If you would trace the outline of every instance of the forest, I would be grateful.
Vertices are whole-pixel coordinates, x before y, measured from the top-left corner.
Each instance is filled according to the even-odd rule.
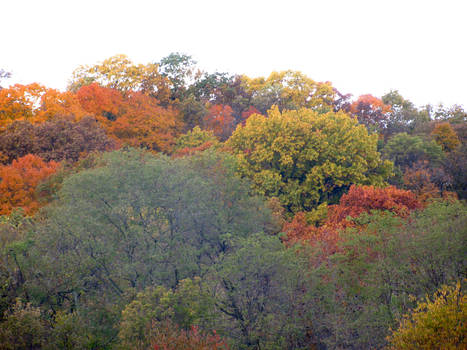
[[[331,82],[318,82],[296,70],[273,72],[266,77],[203,71],[189,54],[173,53],[152,63],[135,64],[126,55],[117,55],[91,65],[77,66],[64,92],[35,83],[6,86],[11,74],[0,68],[0,350],[29,349],[147,350],[194,349],[466,349],[467,343],[467,112],[459,105],[416,105],[393,89],[380,98],[369,94],[356,97],[338,90]]]

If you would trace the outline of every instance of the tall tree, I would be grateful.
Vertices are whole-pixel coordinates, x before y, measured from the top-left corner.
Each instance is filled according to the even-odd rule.
[[[381,161],[377,148],[377,135],[369,135],[365,127],[358,125],[356,121],[342,112],[321,114],[308,109],[280,113],[278,109],[271,109],[267,117],[257,114],[250,116],[243,127],[238,127],[227,143],[238,157],[240,166],[239,173],[252,180],[257,191],[270,197],[277,197],[290,213],[313,209],[323,202],[337,202],[341,194],[353,184],[367,184],[382,185],[391,172],[391,163]]]

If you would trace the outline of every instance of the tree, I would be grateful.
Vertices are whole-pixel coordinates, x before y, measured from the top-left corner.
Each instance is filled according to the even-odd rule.
[[[86,113],[81,107],[75,95],[69,92],[62,92],[52,89],[48,89],[36,83],[26,85],[17,84],[7,89],[0,90],[0,131],[16,120],[26,120],[35,123],[43,122],[53,117],[58,114],[63,115],[73,114],[79,119],[83,117]]]
[[[437,144],[441,146],[445,152],[450,152],[457,148],[460,144],[459,138],[449,123],[441,123],[437,124],[431,134],[434,138]]]
[[[176,156],[181,156],[191,154],[195,152],[204,150],[213,146],[217,146],[220,144],[218,140],[211,131],[201,130],[199,126],[196,126],[190,131],[180,136],[176,139],[175,144],[172,150],[172,154]]]
[[[53,161],[47,163],[40,158],[34,155],[28,155],[13,161],[11,165],[5,166],[0,166],[0,215],[9,215],[13,209],[21,207],[28,214],[32,214],[39,208],[41,203],[37,200],[35,191],[39,183],[47,178],[57,170],[59,164]]]
[[[233,160],[211,152],[191,157],[172,159],[132,150],[104,154],[97,167],[69,176],[64,181],[54,205],[47,208],[47,219],[35,229],[34,269],[40,269],[47,282],[42,302],[57,303],[74,293],[85,293],[86,297],[104,295],[107,300],[122,300],[126,291],[133,290],[139,291],[150,285],[177,286],[182,279],[198,276],[229,248],[226,238],[230,235],[246,236],[251,232],[271,229],[271,214],[259,198],[249,197],[249,186],[235,177]],[[51,259],[57,262],[52,266],[47,262]],[[38,275],[32,271],[32,278]]]
[[[85,117],[77,122],[71,115],[70,117],[57,117],[40,124],[34,125],[26,121],[16,121],[8,126],[4,132],[0,134],[0,148],[1,162],[8,164],[14,160],[25,156],[32,153],[46,161],[62,161],[66,160],[75,162],[91,152],[109,150],[115,148],[115,142],[109,138],[92,117]]]
[[[394,330],[388,339],[391,344],[389,348],[397,350],[408,349],[433,349],[437,348],[450,349],[459,349],[467,347],[467,340],[465,336],[467,333],[467,296],[461,288],[461,283],[457,282],[454,286],[444,286],[434,294],[432,300],[427,297],[425,301],[419,301],[415,309],[408,314],[404,316],[399,325],[398,329]]]
[[[334,90],[329,82],[322,83],[316,82],[300,72],[288,70],[280,72],[272,72],[268,78],[257,78],[251,79],[247,77],[243,78],[247,86],[247,92],[251,93],[252,97],[251,104],[263,114],[274,105],[278,106],[280,111],[287,110],[296,110],[302,108],[310,108],[316,110],[323,109],[327,111],[332,110],[335,94]]]
[[[366,126],[369,131],[375,131],[382,132],[386,129],[388,122],[389,116],[391,112],[391,106],[384,104],[382,100],[371,95],[368,94],[360,96],[355,102],[353,102],[350,107],[350,111],[357,116],[359,122]]]
[[[208,114],[204,118],[203,123],[205,128],[212,131],[214,135],[218,137],[223,141],[227,139],[232,133],[234,128],[234,124],[235,120],[232,114],[233,112],[231,107],[226,105],[212,105],[208,110]]]
[[[391,170],[390,162],[382,162],[376,149],[377,135],[369,136],[365,127],[357,125],[357,121],[341,112],[321,114],[308,109],[280,113],[278,109],[271,109],[267,117],[255,114],[249,117],[244,127],[239,126],[227,143],[239,160],[239,173],[243,176],[251,179],[256,190],[270,197],[277,197],[290,213],[313,209],[323,202],[337,202],[341,194],[353,184],[383,184]]]
[[[17,302],[10,311],[5,313],[5,320],[0,323],[0,350],[38,350],[43,348],[47,343],[48,328],[46,323],[41,317],[40,309],[29,304],[25,304],[18,300]]]
[[[237,247],[228,254],[220,263],[213,266],[212,276],[206,279],[210,290],[214,291],[215,305],[218,310],[215,321],[216,327],[220,335],[230,338],[236,347],[246,349],[301,349],[310,348],[316,341],[313,334],[312,315],[310,308],[311,303],[306,292],[307,286],[311,283],[306,272],[306,267],[302,255],[294,249],[286,249],[277,237],[273,237],[262,234],[257,234],[236,242]]]
[[[184,96],[188,88],[196,73],[195,69],[196,61],[193,60],[191,56],[179,53],[172,53],[162,59],[158,64],[160,74],[168,79],[170,83],[171,95],[171,99],[182,99]]]
[[[170,107],[165,108],[159,105],[157,100],[149,96],[136,92],[128,95],[124,105],[122,107],[122,113],[115,121],[106,123],[108,133],[122,143],[128,145],[135,147],[142,147],[150,150],[166,152],[170,150],[176,138],[180,133],[183,128],[183,123],[178,111]]]
[[[115,89],[103,87],[96,83],[93,83],[82,87],[75,93],[83,109],[88,113],[97,117],[106,118],[103,120],[114,121],[122,114],[121,108],[124,103],[124,99],[121,92]]]
[[[382,153],[385,158],[393,161],[395,166],[403,168],[412,166],[415,162],[427,160],[433,164],[438,164],[445,157],[441,147],[435,141],[427,141],[419,136],[412,136],[405,133],[400,133],[390,138],[384,147]]]

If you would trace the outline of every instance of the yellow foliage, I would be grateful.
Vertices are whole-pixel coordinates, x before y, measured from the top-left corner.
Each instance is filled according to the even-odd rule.
[[[388,339],[390,343],[390,349],[397,350],[414,349],[467,349],[467,296],[461,289],[461,283],[457,282],[456,286],[444,286],[434,294],[433,300],[426,296],[426,301],[420,302],[411,314],[405,316],[401,322],[398,329],[392,332],[392,335]]]

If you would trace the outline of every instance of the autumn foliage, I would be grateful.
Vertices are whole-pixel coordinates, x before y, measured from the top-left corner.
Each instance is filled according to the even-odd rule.
[[[376,128],[382,131],[386,125],[391,111],[391,106],[384,104],[382,100],[369,94],[358,97],[356,101],[351,104],[350,109],[351,113],[357,116],[359,122],[370,128]]]
[[[59,165],[57,162],[51,161],[47,163],[37,156],[33,155],[27,155],[17,160],[14,160],[11,165],[0,167],[0,215],[9,215],[14,208],[23,208],[26,214],[32,214],[41,206],[36,197],[35,193],[37,185],[55,172]]]
[[[227,139],[233,131],[235,121],[232,108],[230,106],[217,104],[212,106],[208,109],[208,114],[204,118],[204,125],[206,129],[210,130],[218,137],[223,140]]]
[[[176,350],[180,349],[193,350],[225,350],[230,349],[215,331],[209,333],[200,331],[197,326],[193,326],[188,330],[181,329],[177,326],[167,321],[165,324],[156,326],[152,328],[153,337],[151,343],[152,349],[157,350]]]
[[[415,209],[421,208],[421,204],[418,200],[414,193],[391,186],[384,188],[379,188],[371,186],[358,186],[352,185],[347,193],[342,196],[339,205],[328,205],[328,214],[327,219],[323,225],[318,227],[309,224],[305,213],[301,212],[296,214],[292,221],[285,224],[282,231],[286,233],[284,241],[290,244],[303,241],[315,244],[319,242],[322,244],[329,244],[334,247],[339,239],[339,231],[346,227],[355,226],[354,222],[348,218],[355,218],[359,216],[363,213],[370,213],[375,210],[380,211],[388,211],[400,217],[406,217]]]

